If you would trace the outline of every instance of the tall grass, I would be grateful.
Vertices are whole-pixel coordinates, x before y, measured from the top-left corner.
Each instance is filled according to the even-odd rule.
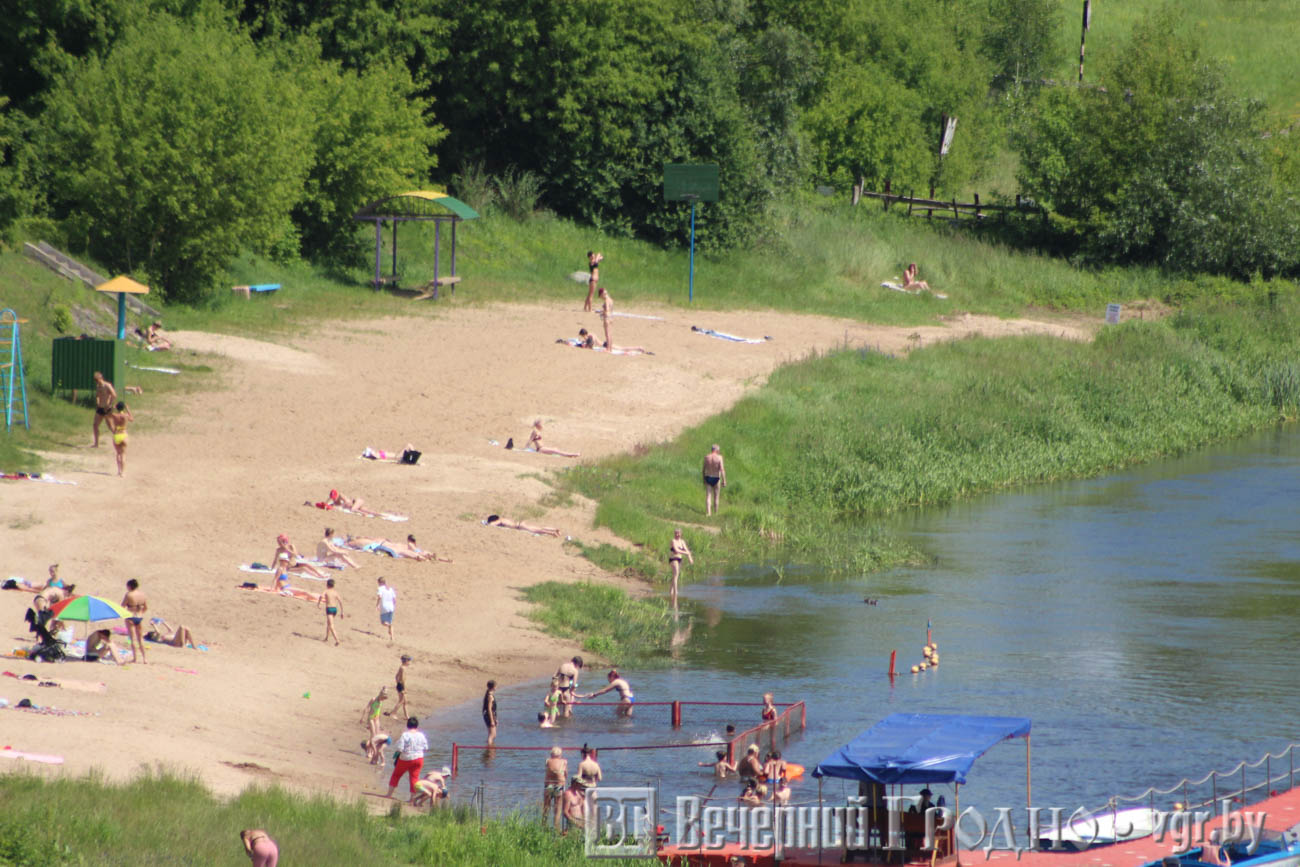
[[[364,803],[341,803],[325,796],[308,796],[276,787],[248,789],[232,800],[217,799],[194,778],[148,769],[126,784],[110,784],[97,777],[51,779],[14,773],[0,778],[0,863],[20,867],[56,867],[81,864],[126,865],[248,865],[238,834],[244,828],[265,828],[277,842],[285,865],[463,865],[467,867],[586,864],[579,835],[560,838],[536,822],[517,816],[491,820],[481,828],[477,816],[463,810],[440,810],[428,815],[372,816]]]
[[[901,360],[866,351],[843,351],[780,368],[765,387],[726,412],[639,456],[621,456],[572,470],[566,482],[599,501],[596,520],[635,544],[659,551],[679,525],[700,560],[777,558],[817,562],[836,571],[859,572],[915,556],[878,531],[840,533],[844,521],[859,529],[870,517],[914,506],[945,503],[977,493],[1031,483],[1091,475],[1128,464],[1173,455],[1297,415],[1295,357],[1300,351],[1300,336],[1294,326],[1300,298],[1293,289],[1273,308],[1258,302],[1196,307],[1164,322],[1130,322],[1106,329],[1090,345],[1038,337],[992,340],[976,338],[929,347]],[[729,473],[720,516],[706,519],[699,476],[701,459],[712,442],[722,443]]]
[[[565,638],[582,639],[584,650],[621,664],[645,660],[668,651],[672,634],[672,614],[666,602],[659,598],[635,599],[619,588],[587,582],[568,584],[545,582],[524,589],[522,598],[535,605],[529,616],[551,634]]]

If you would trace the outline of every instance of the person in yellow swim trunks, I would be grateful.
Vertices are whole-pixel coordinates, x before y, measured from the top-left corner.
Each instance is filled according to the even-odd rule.
[[[107,421],[113,436],[118,472],[119,477],[124,474],[124,464],[125,452],[128,440],[127,429],[127,423],[134,421],[132,413],[123,401],[118,401],[115,406],[114,411],[109,414]]]

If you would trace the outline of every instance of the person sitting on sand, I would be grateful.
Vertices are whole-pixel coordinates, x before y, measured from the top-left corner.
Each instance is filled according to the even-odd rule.
[[[736,764],[727,760],[727,755],[725,751],[720,750],[715,752],[716,761],[710,762],[699,762],[698,767],[712,767],[715,779],[724,780],[728,777],[728,774],[734,774],[738,771]]]
[[[416,783],[416,791],[409,802],[412,807],[428,806],[431,810],[436,807],[449,796],[448,787],[448,781],[451,775],[450,767],[444,765],[440,771],[431,771]]]
[[[916,263],[911,263],[904,269],[903,289],[906,291],[929,291],[930,288],[927,282],[916,280],[918,268]]]
[[[344,549],[334,543],[334,529],[326,526],[323,538],[318,541],[316,553],[318,561],[327,566],[359,568],[359,564],[348,555]]]
[[[291,569],[296,569],[322,580],[326,579],[327,575],[314,565],[308,562],[298,554],[296,548],[289,540],[287,534],[279,534],[277,538],[277,548],[273,555],[274,571],[273,579],[278,583]]]
[[[547,535],[558,537],[562,534],[558,529],[551,527],[541,527],[522,521],[513,521],[494,514],[486,517],[483,523],[486,525],[519,530],[538,535]]]
[[[525,448],[534,448],[537,453],[572,458],[580,457],[580,453],[572,453],[549,447],[543,445],[542,438],[542,420],[539,418],[534,421],[533,427],[529,438]]]
[[[155,320],[150,324],[142,335],[145,342],[151,350],[170,350],[174,347],[172,343],[168,338],[162,334],[162,326],[160,321]]]
[[[90,662],[97,662],[102,658],[106,658],[119,665],[124,664],[112,642],[112,633],[110,629],[102,629],[90,633],[86,640],[85,661]]]
[[[196,649],[200,649],[200,644],[194,637],[191,630],[182,624],[172,630],[163,618],[153,618],[152,622],[155,628],[144,635],[145,640],[179,648],[190,647]]]

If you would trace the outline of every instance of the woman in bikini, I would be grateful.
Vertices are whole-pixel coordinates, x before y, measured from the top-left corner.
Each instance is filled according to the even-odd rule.
[[[681,563],[684,556],[693,565],[693,555],[683,537],[681,529],[675,529],[673,538],[670,544],[669,561],[672,572],[671,587],[671,603],[676,609]]]
[[[599,280],[599,265],[603,258],[603,254],[593,251],[589,251],[587,255],[589,272],[588,291],[584,305],[584,312],[590,312],[592,308],[593,297]]]
[[[274,570],[273,578],[278,585],[282,580],[287,587],[288,583],[286,573],[295,568],[314,577],[324,580],[329,577],[314,565],[308,562],[298,554],[295,547],[289,540],[286,534],[280,534],[277,538],[277,549],[273,556]]]
[[[923,290],[928,291],[930,287],[927,282],[917,280],[918,267],[916,263],[911,263],[904,269],[904,278],[903,289],[907,291],[919,291]]]
[[[496,515],[488,515],[483,523],[488,526],[493,526],[524,531],[537,535],[547,535],[558,537],[562,534],[557,528],[535,526],[523,521],[512,521]]]
[[[163,618],[155,618],[151,621],[156,628],[145,634],[145,640],[180,648],[188,647],[199,648],[199,643],[194,637],[191,630],[182,624],[172,630]]]
[[[254,867],[277,867],[278,861],[278,846],[264,829],[245,829],[240,832],[241,841]]]
[[[760,713],[762,722],[774,722],[779,714],[774,704],[774,698],[772,693],[766,693],[762,695],[763,705]]]
[[[570,453],[542,445],[542,423],[541,419],[536,419],[528,441],[525,448],[533,447],[538,454],[546,454],[564,457],[575,458],[580,457],[580,453]]]
[[[128,440],[127,429],[127,423],[134,420],[131,412],[124,402],[118,401],[115,406],[114,411],[107,416],[107,423],[113,437],[116,461],[119,476],[124,475],[124,462],[125,452]]]

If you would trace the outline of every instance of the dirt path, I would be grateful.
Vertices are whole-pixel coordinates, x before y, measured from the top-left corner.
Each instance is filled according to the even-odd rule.
[[[1084,331],[1068,325],[971,317],[924,328],[883,328],[823,317],[770,313],[687,313],[674,308],[633,310],[662,320],[617,318],[614,341],[648,347],[654,356],[617,357],[557,345],[554,339],[600,323],[565,304],[452,309],[436,320],[397,319],[333,326],[326,333],[284,345],[205,333],[175,333],[176,345],[213,354],[224,375],[221,389],[180,398],[168,420],[141,417],[130,438],[126,478],[115,477],[111,445],[61,456],[55,472],[77,486],[0,482],[0,548],[4,574],[40,579],[51,561],[83,592],[120,600],[126,578],[139,578],[155,614],[190,627],[210,652],[150,647],[148,666],[70,664],[52,667],[5,659],[7,671],[106,682],[104,694],[32,686],[0,678],[0,697],[92,712],[98,716],[50,716],[4,711],[5,743],[26,751],[63,755],[63,772],[79,774],[95,766],[118,778],[154,761],[196,770],[218,792],[233,793],[254,779],[349,794],[375,783],[358,750],[360,709],[410,652],[412,707],[418,712],[476,697],[489,677],[504,683],[546,675],[575,649],[530,628],[517,589],[544,580],[612,580],[554,539],[483,527],[478,520],[489,512],[532,518],[549,488],[541,478],[571,461],[493,446],[491,440],[523,442],[533,418],[544,418],[548,443],[595,458],[671,437],[759,387],[776,365],[847,343],[898,353],[929,342],[972,334],[1044,333],[1086,339]],[[324,614],[306,602],[235,589],[242,580],[266,581],[238,571],[240,563],[271,561],[276,533],[287,532],[301,551],[312,550],[325,525],[354,535],[416,536],[422,546],[453,557],[454,564],[420,563],[359,554],[361,569],[337,574],[344,601],[340,648],[322,643]],[[411,518],[403,524],[320,511],[301,504],[323,499],[331,487]],[[544,520],[587,542],[609,537],[591,528],[592,503],[546,510]],[[381,637],[373,590],[381,574],[399,591],[395,644]],[[25,643],[26,593],[0,592],[0,622],[9,624],[5,649]],[[424,452],[416,467],[358,460],[364,446],[398,451],[408,441]],[[691,333],[691,324],[774,341],[740,345]],[[432,761],[441,761],[448,745],[431,732]],[[504,720],[500,742],[527,720]]]

